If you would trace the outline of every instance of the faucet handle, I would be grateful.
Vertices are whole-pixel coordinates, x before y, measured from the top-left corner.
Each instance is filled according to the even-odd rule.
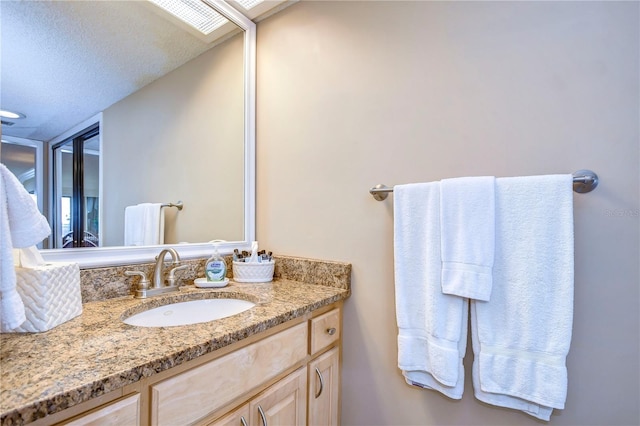
[[[172,287],[173,285],[174,287],[176,279],[175,276],[175,272],[179,270],[187,269],[189,265],[182,265],[173,268],[170,270],[168,280],[168,286]]]
[[[149,288],[149,282],[147,278],[145,273],[141,271],[125,271],[124,274],[128,276],[140,276],[141,278],[139,284],[139,288],[140,290],[144,290]]]

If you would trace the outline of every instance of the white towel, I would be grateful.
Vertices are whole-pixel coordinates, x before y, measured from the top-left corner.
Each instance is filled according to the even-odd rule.
[[[468,303],[466,299],[441,293],[440,222],[440,182],[418,184],[400,185],[394,187],[394,243],[396,310],[398,329],[398,365],[409,384],[439,391],[451,398],[458,399],[462,397],[464,382],[464,373],[462,361],[466,348],[466,340]]]
[[[571,174],[529,177],[501,178],[496,180],[496,248],[493,272],[493,288],[490,302],[474,302],[471,307],[473,348],[474,352],[473,377],[475,395],[478,399],[490,404],[521,410],[539,419],[549,420],[552,410],[564,408],[567,389],[567,371],[565,363],[571,341],[573,314],[573,199]]]
[[[485,301],[490,299],[492,284],[492,271],[494,260],[495,232],[495,177],[491,176],[467,177],[441,180],[440,199],[442,274],[442,289],[443,293]]]
[[[143,246],[164,244],[164,210],[161,203],[144,203],[133,206],[128,206],[125,210],[125,219],[124,246]]]
[[[5,165],[0,163],[0,319],[0,328],[3,332],[17,327],[26,320],[23,302],[16,290],[16,275],[13,257],[13,248],[23,248],[37,244],[50,234],[51,230],[46,219],[39,211],[36,204],[20,182],[9,170]]]

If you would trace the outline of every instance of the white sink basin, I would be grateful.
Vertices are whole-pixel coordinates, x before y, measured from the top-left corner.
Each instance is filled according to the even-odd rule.
[[[231,316],[252,308],[255,304],[246,300],[218,298],[220,299],[209,299],[189,301],[174,303],[151,309],[131,316],[123,320],[126,324],[143,327],[161,327],[185,325],[207,322]]]

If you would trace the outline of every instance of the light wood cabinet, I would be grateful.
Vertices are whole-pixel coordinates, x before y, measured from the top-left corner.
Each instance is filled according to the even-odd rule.
[[[292,320],[234,344],[139,381],[111,393],[96,398],[37,422],[37,426],[41,424],[138,426],[176,425],[239,426],[296,426],[300,425],[331,426],[339,424],[340,358],[342,303],[339,302],[314,314]]]
[[[340,355],[338,346],[312,360],[309,364],[308,420],[308,426],[316,426],[337,425],[339,422],[339,391],[340,387],[339,356]]]
[[[306,375],[306,368],[302,367],[271,386],[248,402],[217,420],[207,424],[207,426],[277,426],[281,425],[294,426],[305,426],[306,412]]]
[[[310,354],[314,355],[330,345],[339,341],[341,337],[341,309],[334,309],[310,320],[311,331],[310,348]]]
[[[239,397],[305,359],[306,355],[307,331],[307,324],[301,323],[229,354],[175,376],[151,386],[151,424],[173,426],[179,424],[189,424],[224,406]]]
[[[248,402],[240,407],[225,415],[221,418],[213,422],[207,423],[207,426],[249,426],[250,418],[250,408]]]
[[[243,420],[250,426],[302,425],[319,426],[334,426],[339,424],[340,408],[340,367],[341,309],[338,307],[309,319],[309,340],[307,365],[277,382],[239,408],[209,424],[211,426],[245,426]]]
[[[301,368],[272,386],[250,402],[250,417],[252,426],[278,426],[282,425],[295,426],[304,426],[306,419],[306,391],[307,377],[306,368]]]
[[[68,426],[135,426],[140,424],[140,394],[134,394],[103,406],[80,416],[70,421],[61,423]]]

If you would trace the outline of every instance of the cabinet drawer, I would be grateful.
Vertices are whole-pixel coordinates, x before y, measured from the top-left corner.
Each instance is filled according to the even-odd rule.
[[[341,332],[340,319],[340,309],[334,309],[311,320],[311,332],[310,353],[314,354],[331,344],[339,340]]]
[[[109,425],[118,426],[135,426],[140,424],[140,394],[134,394],[103,406],[63,424],[67,426],[79,426],[98,425],[105,426]]]
[[[167,425],[190,424],[281,373],[306,357],[308,336],[306,323],[302,323],[205,364],[152,386],[151,391],[151,425]]]

